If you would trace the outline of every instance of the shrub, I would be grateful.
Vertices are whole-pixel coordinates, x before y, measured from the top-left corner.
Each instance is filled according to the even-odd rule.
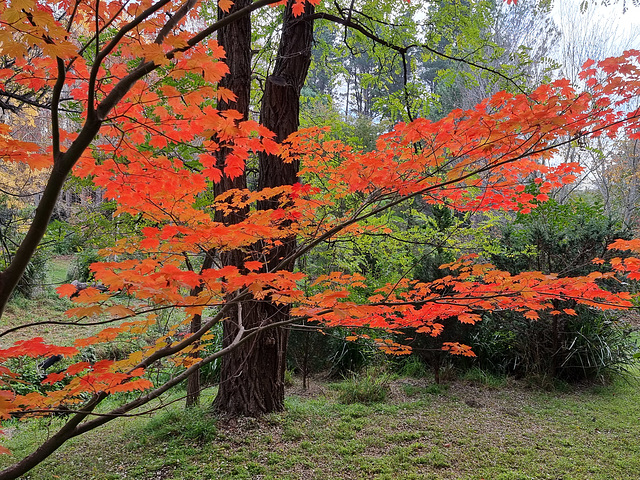
[[[193,407],[187,410],[169,410],[153,417],[144,428],[143,443],[152,442],[158,443],[165,441],[181,441],[188,440],[198,443],[208,443],[216,438],[218,431],[216,418],[206,411],[198,407]]]
[[[360,403],[365,404],[377,403],[385,401],[389,392],[389,385],[391,378],[389,374],[374,368],[369,368],[360,374],[352,374],[346,379],[338,385],[339,392],[338,399],[339,403],[348,404]]]
[[[400,375],[404,377],[421,378],[427,376],[428,372],[427,367],[424,362],[421,361],[420,358],[413,354],[400,359],[396,363],[396,369]]]
[[[347,341],[346,337],[354,334],[353,329],[337,328],[326,329],[321,332],[313,329],[310,324],[303,329],[296,329],[294,325],[290,333],[287,354],[288,369],[301,373],[304,381],[308,375],[326,371],[331,378],[340,378],[379,362],[384,356],[372,339],[360,338],[354,341]],[[356,333],[371,332],[366,329],[358,329]]]
[[[22,276],[15,288],[14,295],[17,293],[25,298],[31,298],[42,289],[42,287],[45,282],[47,267],[47,257],[43,251],[37,251],[28,263]]]
[[[622,323],[599,312],[580,306],[576,308],[577,316],[561,316],[555,320],[550,318],[544,317],[537,321],[531,321],[515,313],[504,312],[487,316],[477,327],[470,343],[477,356],[477,365],[483,369],[503,374],[513,374],[519,376],[542,376],[571,382],[576,381],[601,379],[626,371],[634,360],[634,354],[638,349],[637,343]]]
[[[85,242],[86,241],[80,234],[77,227],[73,227],[68,223],[58,219],[54,219],[48,224],[45,240],[52,243],[55,254],[62,255],[72,254],[80,250]]]
[[[81,251],[75,255],[67,273],[67,281],[77,280],[81,282],[87,282],[91,280],[93,275],[90,269],[90,265],[101,260],[101,259],[96,250],[88,249]]]
[[[552,302],[554,310],[574,309],[577,315],[542,315],[538,321],[530,321],[517,312],[496,312],[485,316],[483,321],[476,327],[469,342],[478,356],[477,364],[482,368],[497,372],[567,381],[591,380],[623,371],[632,361],[636,346],[614,318],[584,306],[577,306],[575,301],[556,301]],[[601,205],[586,198],[576,197],[563,204],[550,200],[540,205],[528,215],[518,214],[503,226],[499,250],[491,255],[491,261],[499,268],[514,274],[529,270],[535,270],[562,275],[586,275],[597,270],[606,271],[606,265],[596,265],[591,261],[596,257],[606,258],[611,255],[606,246],[615,238],[628,238],[629,232],[606,213]],[[601,283],[604,287],[614,290],[619,287],[615,279]],[[537,186],[532,184],[526,188],[529,193],[538,193]]]

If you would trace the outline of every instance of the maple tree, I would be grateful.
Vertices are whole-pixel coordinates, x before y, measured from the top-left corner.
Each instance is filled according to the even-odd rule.
[[[539,87],[529,95],[500,92],[471,110],[455,110],[438,122],[420,119],[400,124],[379,138],[374,151],[360,152],[339,141],[325,139],[325,128],[309,128],[290,135],[286,140],[241,112],[213,106],[211,98],[229,102],[239,97],[220,81],[229,70],[224,61],[225,50],[209,35],[276,0],[247,3],[196,32],[184,25],[198,19],[197,3],[189,0],[178,7],[167,0],[151,3],[89,2],[59,3],[56,8],[31,0],[2,2],[0,39],[13,64],[3,78],[30,91],[51,91],[51,145],[45,148],[13,137],[9,125],[1,125],[0,148],[4,160],[50,170],[47,184],[31,224],[10,265],[0,275],[0,305],[2,309],[42,237],[65,179],[70,173],[90,179],[118,204],[116,214],[140,218],[141,229],[102,252],[109,260],[92,266],[95,277],[108,291],[90,287],[80,292],[71,284],[59,287],[59,294],[74,297],[69,324],[107,324],[107,328],[70,346],[52,345],[40,337],[0,350],[0,359],[63,355],[66,368],[43,379],[52,390],[16,395],[10,387],[15,374],[1,366],[0,415],[3,419],[63,412],[70,415],[65,424],[30,455],[0,473],[0,478],[15,478],[36,465],[68,440],[153,401],[208,363],[241,352],[241,358],[281,340],[267,334],[300,319],[350,327],[365,326],[387,330],[413,327],[420,333],[436,336],[442,329],[442,320],[453,317],[468,324],[479,320],[481,311],[512,309],[534,320],[542,311],[556,314],[553,300],[570,300],[600,309],[630,307],[629,293],[610,293],[597,282],[614,274],[596,272],[580,277],[561,277],[534,271],[510,275],[477,258],[466,257],[446,265],[452,273],[430,283],[404,280],[382,287],[364,303],[353,302],[351,289],[365,284],[366,278],[351,272],[330,272],[314,278],[292,268],[296,260],[326,240],[372,232],[385,234],[387,227],[367,224],[367,220],[416,196],[463,211],[494,210],[531,211],[553,189],[573,180],[580,167],[575,164],[546,165],[558,146],[589,135],[614,135],[624,129],[630,138],[638,135],[640,112],[627,109],[627,102],[640,93],[640,52],[628,51],[623,56],[585,65],[582,76],[588,91],[580,92],[563,80]],[[160,311],[176,310],[175,325],[152,344],[119,360],[77,361],[84,347],[110,341],[121,334],[140,335],[156,322]],[[280,181],[252,190],[238,182],[253,154],[292,168],[299,181]],[[76,131],[61,128],[60,98],[67,91],[80,123]],[[223,322],[231,326],[221,350],[203,353],[213,327]],[[615,272],[640,278],[638,258],[610,259]],[[156,384],[145,373],[163,361],[176,366],[172,377]],[[379,338],[379,347],[390,353],[406,353],[406,347]],[[126,392],[120,406],[103,411],[104,398]],[[455,354],[474,355],[467,346],[449,342],[442,348]],[[305,13],[305,2],[293,1],[289,6],[292,18]],[[540,194],[525,193],[524,179],[534,179]],[[638,251],[637,241],[614,243],[614,248]],[[220,1],[221,11],[231,9],[231,2]],[[260,312],[250,324],[246,320],[254,310]]]

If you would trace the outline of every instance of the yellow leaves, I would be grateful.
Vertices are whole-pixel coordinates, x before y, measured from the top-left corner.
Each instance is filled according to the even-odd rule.
[[[158,65],[166,65],[170,62],[166,55],[165,48],[164,46],[159,44],[153,43],[149,43],[145,44],[141,44],[131,49],[134,54],[143,58],[147,61],[151,61]]]
[[[144,353],[141,349],[130,354],[129,355],[124,366],[133,366],[138,364],[142,361],[144,357]]]
[[[70,59],[75,58],[78,54],[76,46],[70,42],[61,42],[57,44],[53,44],[47,43],[43,44],[42,49],[44,54],[52,58]]]

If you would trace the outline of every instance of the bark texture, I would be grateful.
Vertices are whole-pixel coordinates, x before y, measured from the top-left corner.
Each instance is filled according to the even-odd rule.
[[[230,72],[219,82],[219,86],[231,90],[236,96],[236,100],[232,102],[219,101],[217,107],[221,111],[232,109],[242,114],[242,120],[248,120],[251,82],[251,17],[247,15],[221,28],[218,32],[218,41],[227,54],[225,60]],[[201,385],[200,370],[188,377],[186,405],[193,406],[199,404]],[[223,175],[221,181],[214,186],[215,194],[219,195],[229,190],[239,188],[246,188],[246,175],[241,175],[233,179]],[[246,216],[246,210],[237,212],[227,216],[217,214],[215,220],[222,223],[231,224],[240,223]],[[239,251],[221,255],[220,261],[226,265],[242,266],[243,258]],[[218,9],[218,20],[252,4],[251,0],[235,0],[229,12],[225,13]],[[223,148],[217,152],[217,167],[223,172],[229,149]],[[200,315],[195,315],[191,323],[190,330],[193,334],[201,328],[202,320]],[[216,252],[209,251],[202,269],[212,268]],[[194,296],[203,289],[197,288],[191,292]],[[231,317],[237,317],[237,311],[233,310]]]
[[[216,411],[229,416],[256,416],[284,409],[284,378],[288,330],[280,327],[266,330],[249,342],[223,357],[219,392],[214,404]],[[313,13],[313,6],[308,4],[302,16],[294,17],[291,11],[292,2],[289,0],[284,16],[282,33],[276,62],[272,74],[267,77],[261,110],[261,123],[275,133],[278,141],[284,140],[299,127],[300,94],[309,69],[313,36],[313,20],[304,18]],[[245,303],[236,313],[236,318],[229,318],[224,325],[224,345],[234,338],[240,321],[247,328],[278,322],[289,319],[289,307],[266,301]],[[297,162],[285,163],[277,156],[260,154],[258,189],[297,183],[299,166]],[[272,250],[266,264],[267,269],[272,269],[295,250],[295,238],[284,240],[282,246]],[[273,209],[272,202],[265,201],[258,204],[258,209]],[[293,270],[293,262],[286,267]]]

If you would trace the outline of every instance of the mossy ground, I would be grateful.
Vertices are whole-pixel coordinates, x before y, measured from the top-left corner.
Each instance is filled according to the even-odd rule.
[[[391,384],[391,392],[385,403],[343,405],[337,401],[339,391],[328,384],[315,383],[310,393],[297,386],[290,389],[286,411],[261,418],[221,422],[204,409],[183,410],[181,400],[147,416],[119,419],[98,430],[71,441],[26,477],[33,480],[66,479],[307,479],[619,479],[640,478],[640,440],[637,435],[640,416],[640,385],[635,381],[618,381],[608,386],[586,387],[567,392],[540,392],[510,380],[498,387],[467,380],[453,381],[448,388],[432,389],[427,379],[395,379]],[[46,419],[10,427],[11,438],[6,444],[19,456],[24,454],[61,419]],[[203,405],[209,405],[215,392],[212,388],[203,396]],[[5,457],[1,462],[6,465],[12,459]]]

